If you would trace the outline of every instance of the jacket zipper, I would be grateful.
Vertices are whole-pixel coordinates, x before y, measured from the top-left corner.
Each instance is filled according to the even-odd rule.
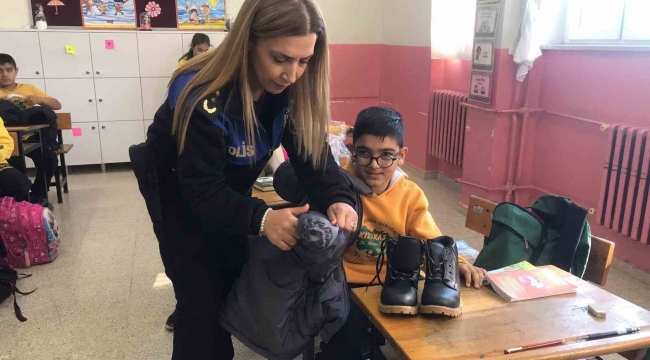
[[[535,251],[535,248],[524,236],[520,234],[510,226],[498,220],[493,220],[494,223],[500,226],[514,234],[517,237],[524,242],[526,250],[527,249],[531,248]]]

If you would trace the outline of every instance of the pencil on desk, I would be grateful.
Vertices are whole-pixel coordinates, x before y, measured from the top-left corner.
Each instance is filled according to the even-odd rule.
[[[536,349],[545,347],[550,346],[560,345],[565,343],[565,340],[555,340],[551,341],[524,346],[512,348],[505,350],[504,351],[505,354],[510,354],[519,352],[524,351]]]

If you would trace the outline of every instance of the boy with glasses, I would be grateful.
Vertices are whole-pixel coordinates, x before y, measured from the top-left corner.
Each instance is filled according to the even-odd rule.
[[[349,172],[365,181],[373,190],[373,195],[361,195],[363,210],[363,217],[360,234],[354,243],[348,247],[343,255],[343,263],[350,288],[377,284],[376,275],[383,281],[387,266],[383,267],[381,273],[377,274],[376,262],[381,252],[381,243],[391,238],[396,239],[400,236],[408,236],[420,239],[432,239],[443,235],[428,210],[429,205],[426,196],[416,183],[408,180],[407,175],[398,167],[403,165],[409,150],[404,144],[404,123],[400,114],[391,108],[381,107],[371,107],[360,112],[354,125],[353,140],[353,160],[343,168]],[[368,348],[368,335],[369,322],[359,307],[351,300],[349,317],[346,323],[327,344],[321,343],[321,353],[317,354],[317,359],[345,359],[356,360],[361,359]],[[479,288],[485,276],[485,270],[474,267],[463,258],[459,257],[459,272],[465,279],[465,285]]]

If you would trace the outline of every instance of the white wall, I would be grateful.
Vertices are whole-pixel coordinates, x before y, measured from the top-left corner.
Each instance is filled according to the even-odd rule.
[[[325,19],[328,33],[328,39],[330,44],[380,44],[382,41],[382,7],[383,2],[380,0],[317,0]]]
[[[383,7],[382,26],[383,30],[382,34],[383,44],[392,45],[419,46],[430,46],[431,6],[431,0],[381,0]]]
[[[0,0],[0,29],[24,29],[26,25],[31,25],[32,23],[30,4],[29,0]]]

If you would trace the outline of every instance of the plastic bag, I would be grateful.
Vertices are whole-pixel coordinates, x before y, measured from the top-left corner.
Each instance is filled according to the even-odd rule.
[[[328,142],[332,152],[334,158],[338,164],[343,166],[350,160],[351,156],[350,152],[346,146],[345,142],[347,135],[347,131],[348,127],[345,123],[336,121],[332,121],[329,127]]]

